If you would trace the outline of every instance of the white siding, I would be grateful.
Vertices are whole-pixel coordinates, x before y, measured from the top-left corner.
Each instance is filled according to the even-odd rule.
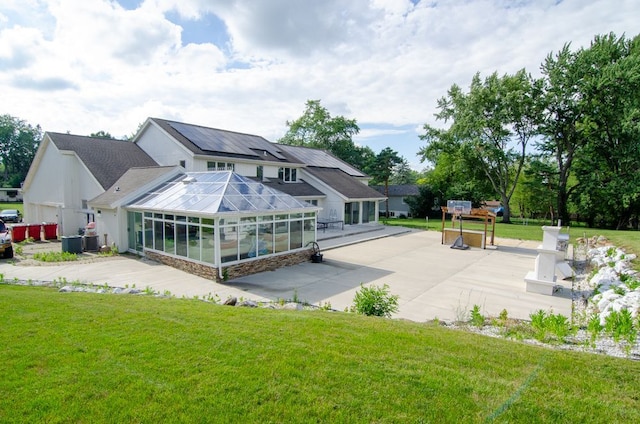
[[[277,166],[264,166],[263,175],[264,178],[274,178],[274,179],[278,177],[278,173],[279,167]]]
[[[257,164],[255,163],[247,164],[249,163],[236,163],[234,168],[236,173],[237,173],[243,176],[252,177],[256,177],[257,175]]]
[[[119,252],[126,251],[128,247],[127,230],[127,221],[126,211],[119,209],[100,209],[100,214],[96,216],[96,229],[100,246],[106,244],[109,246],[115,244]],[[105,244],[105,235],[107,235]]]
[[[179,165],[180,160],[185,160],[186,171],[206,171],[206,161],[205,164],[205,169],[193,169],[197,166],[193,160],[193,153],[189,151],[181,144],[166,134],[152,123],[148,127],[136,142],[137,145],[156,161],[159,165],[166,166],[170,166]]]
[[[104,192],[102,188],[74,154],[63,154],[50,142],[46,147],[38,168],[28,188],[24,193],[24,206],[25,214],[24,221],[28,223],[51,222],[59,223],[59,235],[72,235],[77,234],[78,228],[86,226],[86,214],[82,212],[82,200],[88,200]]]

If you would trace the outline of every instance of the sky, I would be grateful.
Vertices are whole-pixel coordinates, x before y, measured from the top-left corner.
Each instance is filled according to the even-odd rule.
[[[1,0],[0,5],[0,114],[10,114],[48,131],[86,135],[102,130],[118,138],[133,134],[149,116],[258,135],[275,142],[287,132],[287,122],[302,116],[307,99],[318,100],[333,115],[356,119],[361,131],[353,140],[378,152],[388,146],[403,156],[416,171],[427,167],[418,156],[424,124],[440,126],[445,124],[435,120],[437,102],[454,83],[466,90],[473,75],[512,74],[523,68],[537,78],[544,58],[570,42],[573,49],[586,48],[596,35],[613,33],[631,38],[640,33],[640,0],[173,0]]]

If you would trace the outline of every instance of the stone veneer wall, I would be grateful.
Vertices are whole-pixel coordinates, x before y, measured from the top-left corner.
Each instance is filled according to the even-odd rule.
[[[262,258],[231,265],[222,268],[227,278],[232,279],[251,274],[267,271],[271,271],[282,267],[294,265],[309,261],[312,253],[311,249]],[[180,258],[165,255],[152,251],[145,251],[144,254],[150,259],[181,270],[201,277],[219,282],[221,281],[216,267],[193,262]]]

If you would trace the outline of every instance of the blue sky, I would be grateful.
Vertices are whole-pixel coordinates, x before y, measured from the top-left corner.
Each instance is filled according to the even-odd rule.
[[[595,35],[609,32],[637,36],[640,4],[637,0],[443,0],[439,1],[379,0],[3,0],[0,4],[0,86],[3,90],[0,111],[42,126],[43,130],[84,134],[104,130],[116,136],[130,135],[149,116],[256,134],[275,141],[286,132],[286,122],[301,116],[307,99],[318,99],[333,114],[356,119],[362,131],[355,140],[377,152],[388,146],[402,154],[416,170],[424,167],[416,155],[422,144],[419,139],[424,123],[443,125],[433,120],[437,101],[453,83],[467,87],[473,74],[512,73],[524,68],[536,77],[543,58],[570,41],[575,49],[588,45]]]

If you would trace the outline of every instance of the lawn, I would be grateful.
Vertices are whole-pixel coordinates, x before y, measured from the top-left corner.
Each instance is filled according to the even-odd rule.
[[[0,333],[0,422],[447,422],[640,422],[640,400],[637,388],[640,375],[639,362],[590,354],[557,351],[448,329],[435,325],[320,311],[280,311],[229,307],[191,300],[145,296],[59,293],[53,289],[0,284],[0,317],[3,329]]]
[[[15,209],[19,210],[24,216],[24,207],[22,202],[12,202],[14,203],[6,202],[0,202],[0,210],[9,209]]]
[[[563,226],[563,232],[568,232],[570,236],[570,242],[575,242],[577,238],[582,237],[604,236],[617,246],[623,248],[629,252],[640,255],[640,231],[626,230],[625,231],[593,228],[588,228],[583,225],[573,225],[569,227]],[[550,222],[529,220],[525,226],[521,221],[515,219],[513,224],[505,224],[500,222],[500,217],[496,224],[495,237],[526,240],[542,240],[543,233],[541,229],[542,225],[550,225]],[[382,221],[387,225],[392,225],[405,226],[411,228],[422,229],[436,231],[441,231],[442,225],[441,219],[388,219]],[[480,230],[485,227],[481,224],[472,223],[464,221],[463,228]],[[448,228],[452,225],[449,219],[445,224]]]

